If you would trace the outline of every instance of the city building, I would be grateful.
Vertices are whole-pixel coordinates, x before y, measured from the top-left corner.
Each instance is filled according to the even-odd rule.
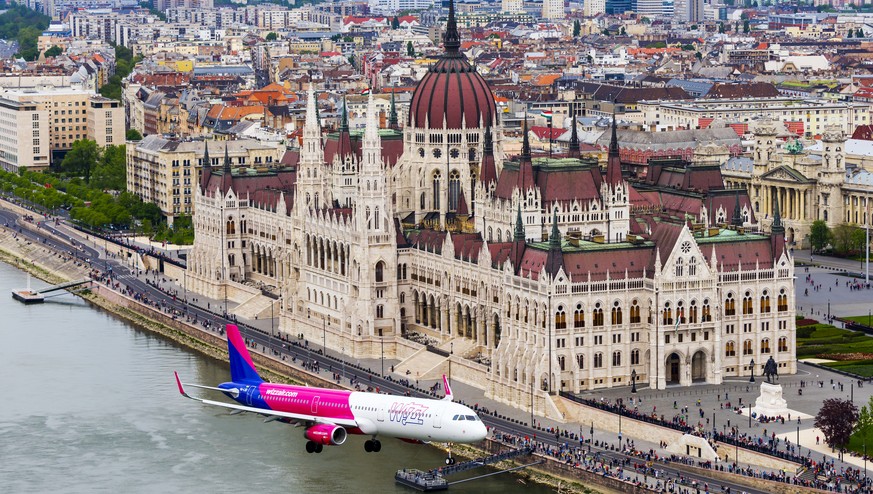
[[[454,6],[450,1],[443,53],[418,83],[402,126],[393,107],[382,127],[374,97],[369,97],[364,133],[356,143],[344,122],[338,132],[323,136],[314,87],[310,85],[301,148],[285,155],[280,165],[253,174],[226,154],[218,168],[210,150],[194,193],[196,243],[188,262],[187,287],[214,298],[248,302],[264,290],[273,294],[262,307],[277,307],[281,331],[363,359],[388,355],[403,361],[393,370],[428,379],[451,368],[452,378],[482,389],[486,397],[563,421],[554,394],[630,385],[633,379],[657,389],[703,381],[718,385],[728,377],[749,375],[773,356],[782,374],[796,373],[794,270],[775,202],[771,236],[749,231],[757,222],[746,193],[725,188],[716,157],[730,154],[724,145],[700,151],[693,161],[660,160],[638,175],[622,164],[614,118],[605,163],[582,155],[574,120],[566,156],[533,156],[525,121],[520,156],[506,157],[503,118],[488,84],[461,52]]]
[[[241,173],[252,172],[271,166],[278,161],[280,150],[278,143],[266,143],[256,140],[244,139],[225,141],[173,140],[150,134],[137,143],[130,142],[127,147],[127,190],[139,197],[144,201],[158,206],[171,226],[176,216],[193,214],[194,190],[198,184],[199,172],[207,156],[210,164],[219,165],[222,154],[230,157],[240,166]]]
[[[564,19],[565,15],[564,10],[564,4],[563,0],[542,0],[542,10],[541,15],[543,19],[555,20]]]
[[[59,158],[72,147],[73,142],[83,139],[95,140],[102,145],[124,143],[124,113],[119,102],[110,100],[96,94],[89,90],[71,86],[37,86],[39,87],[18,89],[6,88],[0,93],[2,98],[20,103],[34,103],[46,118],[46,131],[40,135],[40,144],[43,139],[50,144],[49,150],[52,154],[51,161]]]
[[[49,167],[51,154],[49,124],[49,111],[34,102],[20,102],[0,97],[0,165],[5,171],[18,172],[23,169],[37,171],[44,170]]]

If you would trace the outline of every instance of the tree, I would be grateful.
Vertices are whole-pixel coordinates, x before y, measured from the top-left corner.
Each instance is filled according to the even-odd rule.
[[[415,53],[414,46],[411,40],[407,42],[407,55],[411,57],[415,57]]]
[[[857,407],[850,401],[836,398],[832,398],[824,401],[822,406],[815,418],[814,425],[822,431],[826,443],[832,448],[842,448],[847,444],[851,435],[856,422],[858,421],[859,415]]]
[[[47,58],[56,57],[62,54],[63,53],[63,49],[62,49],[56,45],[53,45],[52,47],[48,49],[44,52],[44,56]]]
[[[621,27],[620,31],[620,35],[622,35],[623,36],[627,34],[625,27]]]
[[[853,226],[846,223],[842,223],[832,230],[832,237],[834,250],[841,255],[848,255],[857,250],[863,243],[863,239],[860,244],[857,242],[858,238],[855,234],[856,230],[860,230],[862,234],[863,231]]]
[[[573,27],[573,37],[578,37],[581,33],[581,26],[580,22],[577,18],[574,22]]]
[[[692,31],[696,31],[698,29],[698,25],[696,24],[694,24],[690,26],[690,30]]]
[[[602,31],[602,35],[607,36],[611,35],[610,34],[610,31],[607,29],[603,29]]]
[[[701,60],[702,60],[703,56],[701,52],[697,51],[695,54],[696,59]]]
[[[122,191],[126,190],[126,145],[108,145],[103,151],[92,173],[91,186],[98,189]]]
[[[727,31],[725,29],[725,25],[723,22],[719,22],[718,27],[718,33],[723,34]]]
[[[826,247],[830,241],[831,237],[831,232],[825,221],[821,220],[817,220],[812,223],[810,233],[810,243],[813,252],[820,251]]]
[[[743,23],[743,32],[744,34],[748,34],[750,31],[750,24],[748,20],[744,20]]]
[[[84,139],[74,142],[61,163],[61,167],[62,171],[71,176],[83,176],[86,183],[90,182],[91,173],[92,169],[100,158],[100,150],[95,141]]]
[[[270,32],[265,36],[266,41],[274,41],[278,39],[278,34],[274,32]]]
[[[138,130],[134,129],[130,129],[126,131],[126,140],[131,141],[138,141],[142,140],[143,136],[142,135]]]
[[[400,23],[399,18],[395,15],[393,19],[391,21],[391,25],[392,29],[399,29],[400,27]]]
[[[855,38],[864,38],[865,36],[863,29],[859,27],[856,32]]]
[[[847,33],[847,37],[849,38],[853,38],[854,36],[854,34],[852,30],[850,28]]]

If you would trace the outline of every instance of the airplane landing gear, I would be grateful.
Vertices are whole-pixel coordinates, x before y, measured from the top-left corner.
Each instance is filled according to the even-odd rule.
[[[445,464],[447,465],[451,465],[455,464],[456,460],[452,457],[451,452],[451,446],[449,443],[448,448],[448,455],[445,459]]]
[[[370,440],[366,440],[364,444],[364,448],[366,452],[379,452],[381,449],[381,441],[374,439]]]
[[[306,445],[306,449],[307,453],[321,453],[323,450],[323,445],[312,441],[307,441]]]

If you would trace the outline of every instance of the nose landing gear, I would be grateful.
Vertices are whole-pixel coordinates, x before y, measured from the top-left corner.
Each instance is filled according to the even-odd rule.
[[[452,457],[451,450],[451,444],[448,444],[448,455],[445,459],[445,464],[447,465],[451,465],[455,464],[456,460],[456,459]]]
[[[381,442],[375,438],[371,440],[367,440],[364,444],[364,448],[366,452],[379,452],[381,449]]]

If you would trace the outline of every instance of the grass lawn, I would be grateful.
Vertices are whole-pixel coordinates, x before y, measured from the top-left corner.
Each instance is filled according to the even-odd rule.
[[[825,366],[867,377],[873,377],[873,338],[869,337],[863,333],[837,328],[828,324],[818,324],[797,329],[797,358],[813,357],[838,360]]]
[[[864,325],[870,327],[873,320],[869,315],[860,315],[862,316],[857,316],[845,317],[844,319],[850,320]]]

